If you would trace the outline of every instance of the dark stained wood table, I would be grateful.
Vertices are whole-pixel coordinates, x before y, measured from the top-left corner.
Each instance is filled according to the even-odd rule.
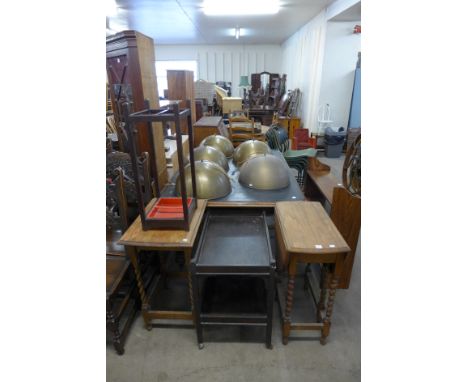
[[[150,230],[144,231],[142,228],[140,217],[137,218],[120,239],[119,244],[124,245],[134,268],[142,304],[142,313],[146,328],[151,331],[153,320],[160,319],[193,320],[193,316],[192,311],[174,311],[152,310],[149,302],[158,281],[158,278],[145,289],[138,260],[138,250],[179,251],[184,253],[186,268],[190,263],[193,249],[204,213],[207,205],[207,201],[203,199],[198,199],[198,206],[195,211],[191,222],[189,231],[179,230]],[[186,274],[189,284],[190,302],[193,311],[193,304],[191,282],[188,271]],[[154,203],[150,202],[149,207]]]
[[[292,171],[289,172],[290,183],[288,187],[277,190],[259,190],[248,188],[239,183],[239,168],[234,164],[232,159],[228,160],[229,165],[228,176],[230,177],[232,192],[221,198],[209,200],[207,206],[210,208],[222,208],[227,207],[240,208],[244,207],[253,208],[273,209],[278,201],[300,201],[305,199],[304,195],[299,186]],[[175,182],[168,184],[162,191],[163,196],[176,196]],[[281,152],[277,150],[271,150],[271,153],[286,162]]]
[[[335,294],[344,266],[345,259],[350,250],[347,244],[320,203],[316,202],[298,201],[300,202],[278,202],[275,207],[275,228],[279,251],[281,268],[288,268],[288,284],[286,296],[286,308],[282,307],[282,300],[279,296],[280,315],[282,319],[282,331],[283,343],[287,345],[289,336],[291,330],[321,330],[320,343],[324,345],[329,334]],[[323,284],[320,293],[320,300],[315,297],[312,285],[309,279],[307,284],[311,292],[316,305],[318,323],[292,323],[291,319],[296,271],[298,263],[311,263],[330,264],[334,266],[332,276],[326,278],[327,282]],[[328,288],[328,297],[326,307],[325,301]],[[321,311],[326,310],[323,318]]]

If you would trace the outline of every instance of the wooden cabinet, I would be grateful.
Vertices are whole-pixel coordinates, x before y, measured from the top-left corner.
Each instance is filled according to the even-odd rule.
[[[155,68],[154,43],[152,39],[138,32],[130,30],[106,37],[106,67],[113,109],[118,120],[122,119],[120,103],[124,100],[133,101],[133,111],[144,110],[144,99],[149,100],[150,108],[158,108],[159,104]],[[159,127],[160,123],[153,123],[153,129],[156,158],[151,158],[152,161],[156,160],[158,165],[158,179],[160,185],[165,185],[167,181],[167,172],[165,163],[164,140],[163,129]],[[138,151],[151,153],[148,133],[144,123],[138,129]]]
[[[301,120],[299,117],[290,117],[280,116],[278,119],[279,124],[288,132],[288,137],[289,139],[293,139],[294,135],[294,130],[298,128],[300,128]]]
[[[221,134],[222,117],[218,116],[204,116],[194,124],[194,146],[198,146],[205,137],[215,134]]]
[[[242,111],[242,98],[238,97],[223,97],[222,102],[222,111],[223,115],[231,113],[235,111]]]
[[[195,95],[194,86],[194,76],[193,71],[181,70],[167,70],[168,92],[168,98],[171,100],[190,100],[190,105],[192,121],[192,126],[196,121]],[[186,123],[185,119],[181,124],[182,132],[187,135],[188,132]]]

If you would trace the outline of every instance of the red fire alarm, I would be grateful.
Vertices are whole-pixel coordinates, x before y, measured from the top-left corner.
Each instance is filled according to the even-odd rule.
[[[360,34],[361,32],[361,26],[359,25],[355,25],[354,29],[354,33],[356,34]]]

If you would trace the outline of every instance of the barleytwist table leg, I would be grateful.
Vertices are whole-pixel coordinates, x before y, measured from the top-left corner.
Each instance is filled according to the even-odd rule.
[[[324,310],[325,308],[325,302],[327,295],[327,287],[329,283],[329,278],[330,276],[326,269],[324,265],[321,268],[321,278],[320,282],[321,286],[320,297],[318,304],[318,310]]]
[[[326,315],[323,322],[324,326],[322,329],[322,334],[320,339],[320,343],[324,346],[326,342],[326,338],[329,334],[331,323],[331,319],[336,291],[338,284],[339,278],[335,275],[333,275],[330,286],[329,293],[326,310]]]
[[[286,304],[284,321],[283,328],[283,344],[287,346],[290,331],[291,319],[291,314],[293,302],[294,289],[295,281],[295,275],[288,275],[288,284],[286,300]]]
[[[134,268],[138,288],[142,304],[142,313],[146,329],[151,331],[152,327],[151,322],[147,315],[148,310],[149,312],[149,305],[147,296],[144,289],[144,284],[142,279],[141,272],[137,257],[135,248],[129,247],[127,249],[127,253],[131,261]]]

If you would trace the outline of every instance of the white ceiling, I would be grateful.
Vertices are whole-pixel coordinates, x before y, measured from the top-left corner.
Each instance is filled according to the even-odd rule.
[[[361,20],[361,2],[358,2],[341,13],[329,20],[332,21],[353,21],[357,22]]]
[[[136,30],[152,38],[158,44],[278,44],[283,42],[334,0],[281,0],[281,10],[276,15],[256,16],[205,16],[201,7],[203,0],[108,0],[112,3],[116,1],[117,9],[116,15],[108,15],[107,25],[114,32],[129,29]],[[237,25],[241,28],[241,36],[239,40],[234,39],[234,29]]]

